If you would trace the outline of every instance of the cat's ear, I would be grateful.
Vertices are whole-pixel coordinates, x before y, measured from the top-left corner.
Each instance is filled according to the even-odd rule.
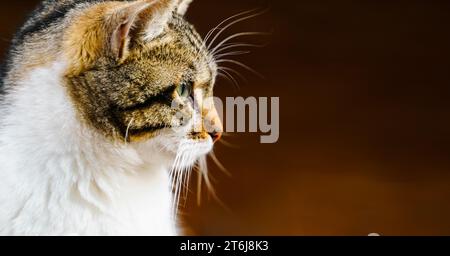
[[[193,0],[178,0],[177,13],[181,15],[185,15],[185,14],[187,11],[189,7],[189,6]]]
[[[111,42],[110,43],[112,52],[117,59],[122,59],[127,53],[129,49],[129,44],[133,37],[138,37],[148,41],[154,39],[162,33],[173,13],[177,7],[178,0],[164,0],[142,1],[129,2],[125,6],[121,6],[112,13],[109,18],[109,22],[112,26]]]
[[[116,9],[110,16],[108,20],[111,26],[112,30],[110,41],[110,49],[113,55],[118,59],[122,59],[126,54],[128,50],[128,46],[130,41],[130,32],[135,23],[138,21],[140,14],[152,5],[144,1],[143,1],[127,5],[127,6]]]

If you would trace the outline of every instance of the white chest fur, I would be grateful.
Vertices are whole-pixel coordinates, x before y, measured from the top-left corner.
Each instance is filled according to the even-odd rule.
[[[73,108],[58,77],[65,67],[62,61],[47,67],[39,68],[31,72],[28,77],[16,85],[10,94],[6,105],[0,108],[0,234],[7,235],[175,235],[176,231],[171,208],[172,199],[167,168],[169,164],[155,161],[149,162],[140,152],[131,146],[111,143],[80,125],[76,118]]]

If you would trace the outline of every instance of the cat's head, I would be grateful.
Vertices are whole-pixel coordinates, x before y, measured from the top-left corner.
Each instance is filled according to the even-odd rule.
[[[88,126],[112,140],[127,143],[158,145],[163,151],[176,155],[181,150],[190,152],[193,160],[209,152],[212,148],[214,142],[220,138],[222,125],[212,100],[206,100],[212,96],[217,67],[201,38],[192,26],[184,20],[183,16],[190,2],[189,0],[154,0],[152,1],[106,1],[78,10],[72,14],[74,17],[65,34],[63,48],[70,66],[65,76],[69,93],[80,117]]]

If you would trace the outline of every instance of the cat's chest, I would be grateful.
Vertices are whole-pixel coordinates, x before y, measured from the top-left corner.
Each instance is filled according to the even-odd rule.
[[[133,175],[128,175],[120,181],[120,185],[116,193],[116,197],[110,209],[118,228],[117,232],[122,234],[157,235],[175,235],[175,224],[172,212],[172,196],[169,188],[170,182],[167,174],[163,172],[150,172],[148,171]]]

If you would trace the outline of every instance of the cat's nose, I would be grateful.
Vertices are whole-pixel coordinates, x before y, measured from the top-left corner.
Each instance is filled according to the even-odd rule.
[[[222,132],[215,132],[216,131],[209,133],[209,134],[213,140],[214,143],[220,140],[222,136]]]

